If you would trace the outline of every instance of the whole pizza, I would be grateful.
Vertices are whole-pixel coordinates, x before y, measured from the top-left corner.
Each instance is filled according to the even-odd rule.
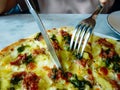
[[[47,30],[49,36],[60,62],[63,68],[63,70],[57,68],[52,61],[52,58],[41,33],[37,33],[27,38],[23,39],[20,40],[6,47],[0,51],[0,90],[120,90],[120,42],[113,39],[107,38],[103,38],[95,35],[91,35],[86,47],[84,53],[82,57],[80,57],[80,53],[76,53],[76,52],[72,50],[71,51],[69,46],[72,34],[72,33],[74,29],[73,27],[62,27],[58,28],[54,28],[50,30]]]

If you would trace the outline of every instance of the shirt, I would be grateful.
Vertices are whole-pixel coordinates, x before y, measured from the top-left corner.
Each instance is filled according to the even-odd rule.
[[[41,14],[42,13],[92,13],[95,9],[99,3],[99,0],[38,0],[40,9]],[[104,8],[103,12],[106,13],[107,13],[108,9],[113,5],[114,1],[115,0],[110,0],[109,6],[108,4],[106,8]]]
[[[60,13],[71,13],[75,14],[78,13],[76,14],[81,13],[92,13],[95,9],[99,3],[99,0],[34,0],[35,4],[37,7],[38,8],[40,8],[37,10],[40,10],[40,13],[54,13],[54,14],[58,13],[62,14]],[[19,3],[6,14],[21,13],[21,12],[24,13],[28,13],[28,10],[26,5],[24,1],[22,0],[18,0]],[[104,7],[103,13],[107,13],[109,9],[113,4],[115,0],[110,0],[110,2],[106,7],[105,9]]]

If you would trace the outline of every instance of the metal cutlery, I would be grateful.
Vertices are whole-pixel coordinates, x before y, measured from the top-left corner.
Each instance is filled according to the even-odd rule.
[[[82,57],[85,47],[90,36],[96,24],[96,18],[98,14],[102,11],[103,7],[102,5],[98,5],[97,9],[96,9],[92,15],[86,19],[82,20],[76,27],[73,33],[70,44],[70,49],[76,51],[78,52],[76,53],[80,53],[81,58]]]
[[[33,7],[32,5],[35,5],[28,0],[25,0],[26,3],[30,12],[34,18],[40,30],[47,45],[48,49],[49,50],[52,57],[53,57],[53,61],[58,69],[61,69],[62,67],[57,56],[53,46],[52,45],[46,30],[40,17]]]

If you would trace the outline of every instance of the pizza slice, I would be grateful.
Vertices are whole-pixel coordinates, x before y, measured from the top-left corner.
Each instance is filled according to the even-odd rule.
[[[120,68],[120,46],[119,48],[120,42],[110,39],[103,38],[93,35],[91,37],[88,42],[84,52],[83,57],[80,57],[80,54],[73,51],[69,49],[70,39],[71,41],[72,31],[75,29],[72,27],[62,27],[58,28],[54,28],[50,30],[47,31],[53,46],[56,52],[61,64],[62,64],[63,70],[59,69],[58,70],[52,61],[52,58],[44,40],[41,33],[37,33],[25,39],[22,39],[12,44],[0,51],[0,90],[103,90],[107,88],[109,88],[109,90],[118,89],[119,89],[120,83]]]
[[[93,37],[92,46],[92,52],[94,59],[94,63],[91,65],[93,65],[92,69],[94,74],[93,74],[95,78],[95,80],[103,89],[107,89],[106,88],[110,90],[114,90],[112,89],[114,88],[118,90],[120,87],[120,81],[119,77],[120,71],[120,52],[119,54],[120,47],[118,46],[120,42],[117,42],[116,40],[105,38],[101,38],[97,36],[95,36]]]

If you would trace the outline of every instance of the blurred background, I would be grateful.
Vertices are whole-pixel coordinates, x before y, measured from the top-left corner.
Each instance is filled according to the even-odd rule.
[[[40,13],[47,13],[62,14],[62,13],[67,14],[65,13],[72,14],[76,14],[85,13],[89,14],[87,13],[92,13],[95,9],[99,3],[99,0],[29,0],[33,2],[34,2],[35,9]],[[29,13],[29,12],[24,0],[0,0],[0,14],[12,14]],[[108,0],[109,2],[105,7],[102,13],[109,13],[120,10],[120,0]],[[4,7],[3,11],[1,11],[2,9],[2,7]],[[6,6],[4,6],[3,2],[4,2]]]

